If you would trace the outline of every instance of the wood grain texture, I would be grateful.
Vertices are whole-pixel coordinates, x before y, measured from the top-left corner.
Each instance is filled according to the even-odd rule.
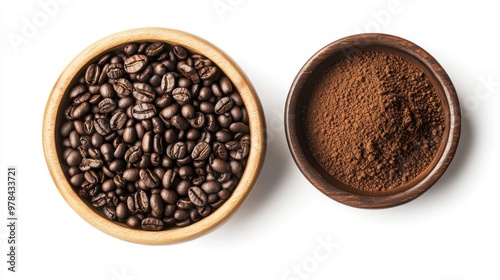
[[[161,28],[139,28],[120,32],[101,39],[88,47],[75,57],[64,70],[55,84],[49,97],[44,114],[42,138],[45,158],[48,168],[58,190],[69,205],[85,220],[105,233],[124,240],[137,243],[154,245],[176,243],[192,239],[208,232],[220,225],[239,208],[252,189],[261,170],[266,150],[265,121],[261,103],[251,83],[244,73],[230,57],[221,50],[205,40],[191,34],[176,30]],[[207,217],[187,227],[154,232],[131,229],[109,221],[95,212],[77,195],[69,184],[62,170],[56,146],[58,118],[61,114],[59,110],[63,101],[65,92],[72,82],[73,78],[86,66],[91,59],[115,47],[129,42],[148,41],[152,40],[165,42],[174,45],[181,45],[194,52],[202,54],[216,63],[232,82],[240,94],[245,104],[249,118],[251,148],[246,168],[238,185],[229,199],[219,208]]]
[[[408,202],[418,197],[436,183],[446,170],[453,158],[459,142],[461,127],[461,115],[458,97],[450,78],[440,64],[428,53],[424,49],[409,41],[402,38],[390,35],[377,33],[368,33],[345,37],[326,46],[313,55],[305,64],[299,72],[291,86],[285,106],[285,128],[288,144],[293,157],[297,165],[306,178],[319,190],[334,200],[347,205],[360,208],[383,208],[395,206]],[[363,192],[343,184],[323,170],[315,161],[309,153],[302,129],[301,118],[301,108],[303,101],[307,97],[312,82],[321,70],[342,58],[367,50],[377,50],[397,54],[415,65],[423,71],[435,87],[441,99],[445,115],[445,130],[442,141],[435,158],[427,168],[412,181],[391,191],[383,192]]]

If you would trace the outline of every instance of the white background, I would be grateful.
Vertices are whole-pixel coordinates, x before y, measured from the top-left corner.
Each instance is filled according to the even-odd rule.
[[[413,0],[341,1],[263,1],[229,0],[181,1],[83,1],[69,0],[1,1],[0,119],[1,251],[0,279],[101,279],[105,280],[176,279],[415,279],[441,280],[500,279],[500,187],[498,182],[500,129],[499,9],[490,1],[437,1]],[[168,27],[193,33],[220,47],[235,60],[250,78],[262,102],[268,125],[268,151],[263,169],[253,191],[238,212],[217,230],[190,242],[165,246],[148,246],[129,243],[109,236],[92,227],[71,210],[56,189],[46,166],[41,145],[42,119],[46,102],[53,85],[70,60],[86,47],[104,36],[127,29],[148,26]],[[326,44],[351,34],[375,31],[393,34],[410,40],[427,50],[440,62],[454,82],[461,102],[463,117],[462,134],[458,150],[450,167],[438,183],[422,196],[405,205],[383,210],[362,210],[339,204],[320,193],[302,176],[289,153],[284,134],[283,116],[285,99],[294,77],[309,57]],[[18,167],[18,273],[7,272],[6,171],[11,164]]]

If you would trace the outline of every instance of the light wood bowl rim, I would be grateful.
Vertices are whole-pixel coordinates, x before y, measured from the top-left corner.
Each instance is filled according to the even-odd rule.
[[[245,74],[233,60],[223,51],[202,38],[183,31],[165,28],[153,27],[144,27],[119,32],[105,37],[90,45],[74,58],[64,70],[56,82],[49,96],[44,113],[42,137],[44,155],[49,171],[58,190],[65,200],[84,220],[105,233],[120,239],[135,243],[154,245],[176,243],[193,239],[214,229],[223,223],[239,208],[254,186],[263,164],[266,149],[265,122],[262,106],[253,86]],[[211,214],[203,219],[186,227],[169,229],[161,231],[147,231],[128,228],[109,221],[89,208],[86,204],[76,193],[67,181],[60,164],[56,147],[57,134],[56,127],[59,105],[67,88],[79,70],[90,60],[112,48],[129,42],[144,41],[154,41],[152,40],[185,46],[192,51],[202,54],[214,61],[230,79],[240,94],[245,104],[249,118],[251,146],[246,168],[240,181],[231,196],[224,204]]]
[[[434,57],[417,45],[405,39],[392,35],[380,33],[365,33],[345,37],[335,41],[322,48],[309,59],[300,70],[290,88],[285,106],[285,132],[290,151],[299,169],[308,180],[320,191],[334,200],[347,205],[360,208],[385,208],[404,204],[418,197],[436,183],[446,170],[454,157],[459,142],[461,127],[461,114],[458,96],[450,78]],[[322,175],[322,171],[318,171],[309,160],[306,149],[300,144],[298,127],[300,120],[300,105],[297,101],[301,96],[308,94],[303,89],[316,68],[331,57],[340,54],[348,54],[353,51],[363,51],[364,48],[373,46],[392,49],[414,58],[427,67],[443,89],[447,105],[443,107],[445,114],[449,116],[446,121],[449,125],[449,134],[443,135],[444,147],[442,155],[435,160],[435,166],[429,169],[428,174],[417,182],[413,182],[411,187],[400,191],[373,193],[369,194],[346,190],[334,184]]]

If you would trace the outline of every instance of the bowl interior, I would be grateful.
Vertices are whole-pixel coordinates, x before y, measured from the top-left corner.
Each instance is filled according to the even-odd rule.
[[[353,206],[371,208],[376,208],[396,205],[411,200],[427,189],[439,178],[449,162],[443,159],[453,154],[457,144],[450,145],[450,138],[456,139],[459,128],[459,116],[458,101],[451,82],[445,72],[431,56],[419,47],[403,39],[387,35],[377,34],[364,34],[360,36],[353,36],[342,39],[327,46],[314,55],[304,66],[299,73],[291,88],[286,107],[286,118],[287,136],[292,154],[302,173],[321,191],[336,200]],[[301,121],[302,106],[312,90],[313,84],[319,75],[323,75],[324,69],[342,59],[365,51],[376,51],[390,53],[397,55],[408,61],[423,71],[434,87],[441,101],[445,119],[442,140],[432,161],[421,173],[412,180],[392,190],[375,192],[363,191],[345,184],[325,171],[316,161],[311,154],[305,136],[304,127]]]
[[[256,180],[262,166],[265,154],[265,122],[261,105],[253,86],[243,72],[231,58],[221,50],[208,42],[196,36],[181,31],[162,28],[139,28],[120,32],[101,39],[84,50],[70,63],[60,76],[51,93],[45,111],[43,127],[43,144],[46,161],[56,186],[63,197],[72,208],[85,220],[102,231],[115,237],[132,242],[146,244],[167,244],[179,242],[191,239],[214,229],[227,219],[241,204],[248,195]],[[210,59],[225,73],[241,96],[249,117],[250,139],[250,150],[244,172],[236,188],[225,203],[209,215],[197,222],[185,227],[169,229],[155,232],[128,228],[121,224],[113,222],[105,218],[92,207],[90,203],[80,198],[69,183],[62,168],[65,164],[63,157],[64,147],[60,144],[59,134],[60,128],[64,120],[64,109],[71,101],[66,91],[78,82],[76,78],[99,56],[131,42],[150,42],[159,41],[174,45],[181,45],[193,52],[199,53]]]

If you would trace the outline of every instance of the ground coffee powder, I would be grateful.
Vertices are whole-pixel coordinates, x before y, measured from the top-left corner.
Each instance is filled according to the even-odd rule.
[[[413,179],[427,167],[435,156],[444,132],[444,114],[441,102],[435,89],[422,70],[404,59],[394,54],[376,51],[357,52],[329,66],[316,78],[309,97],[304,103],[302,114],[305,136],[312,156],[323,169],[343,183],[362,191],[375,192],[391,190]]]

